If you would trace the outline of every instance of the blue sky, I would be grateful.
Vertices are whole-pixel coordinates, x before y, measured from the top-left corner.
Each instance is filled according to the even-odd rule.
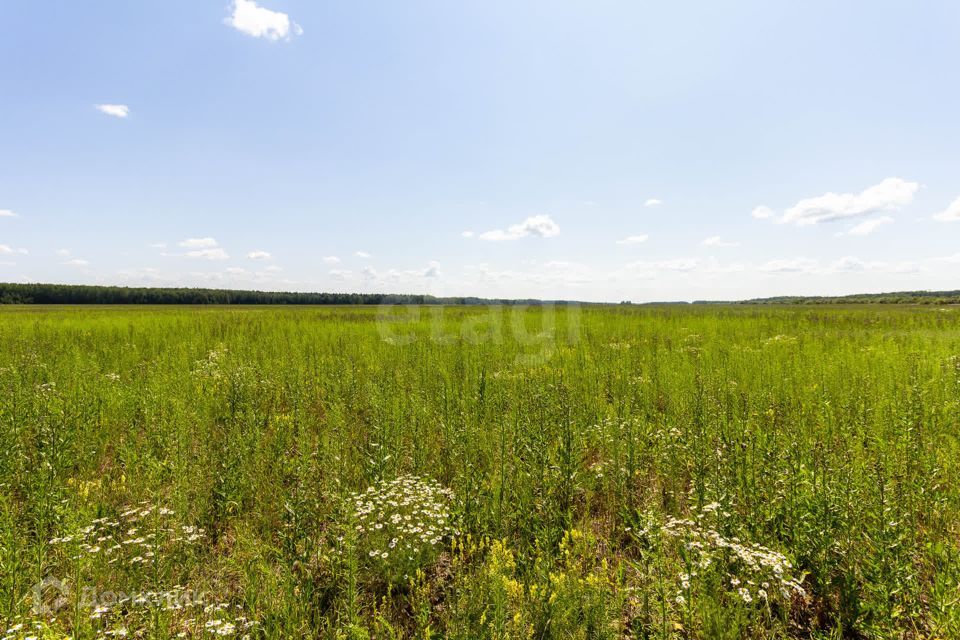
[[[316,0],[86,2],[7,0],[0,7],[0,280],[307,290],[421,292],[434,294],[648,301],[960,287],[960,37],[960,4],[953,2],[778,2],[498,1],[329,2]]]

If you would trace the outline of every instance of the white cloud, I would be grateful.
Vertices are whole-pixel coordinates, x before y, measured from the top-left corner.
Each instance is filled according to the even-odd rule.
[[[471,238],[474,236],[474,232],[469,230],[467,231],[463,231],[461,234],[462,237],[467,238]]]
[[[26,254],[28,253],[27,249],[23,248],[13,248],[8,245],[4,244],[0,244],[0,255],[22,254]]]
[[[170,272],[152,268],[126,269],[115,272],[127,284],[162,284],[168,286],[208,286],[212,283],[228,283],[231,287],[293,290],[316,290],[314,286],[301,286],[305,283],[279,278],[271,267],[255,271],[241,267],[231,266],[218,271],[191,271],[183,273]]]
[[[364,259],[368,259],[372,258],[372,255],[364,251],[356,251],[354,254],[355,257],[363,258]]]
[[[17,214],[10,210],[4,209],[0,209],[0,218],[9,217],[17,217]]]
[[[644,203],[644,207],[654,207],[662,204],[662,200],[655,198],[648,198]]]
[[[756,207],[752,210],[751,214],[754,219],[767,219],[775,217],[775,212],[771,208],[761,205]]]
[[[223,248],[217,247],[212,248],[207,248],[188,251],[185,255],[188,257],[200,258],[210,260],[224,260],[229,259],[229,256]]]
[[[510,226],[506,231],[499,229],[492,230],[481,234],[479,239],[490,241],[502,241],[515,240],[530,236],[535,236],[545,238],[556,237],[560,232],[560,227],[547,215],[543,214],[529,217],[521,223]]]
[[[158,249],[165,249],[167,248],[167,244],[163,242],[158,242],[156,243],[152,243],[148,245],[149,248]]]
[[[623,245],[635,245],[643,243],[647,241],[649,237],[648,234],[637,235],[629,236],[620,240],[616,240],[616,244]]]
[[[89,261],[82,259],[77,258],[66,261],[63,264],[70,266],[85,266],[89,265]]]
[[[442,277],[440,269],[440,263],[436,261],[430,261],[425,269],[409,269],[403,270],[392,268],[385,271],[380,271],[369,265],[365,266],[358,272],[346,270],[332,270],[328,273],[335,279],[340,280],[351,279],[356,273],[365,281],[375,281],[381,284],[399,284],[407,286],[416,284],[424,279],[434,279]]]
[[[865,236],[872,233],[882,226],[895,222],[893,218],[888,216],[884,216],[882,217],[866,220],[856,225],[848,230],[845,235],[861,236]]]
[[[189,238],[178,243],[180,247],[191,249],[201,249],[217,247],[218,245],[217,241],[214,238],[208,237],[202,238]]]
[[[268,252],[260,250],[256,250],[247,254],[246,258],[253,260],[267,260],[271,259],[271,254]]]
[[[339,257],[335,256],[326,256],[322,258],[322,262],[326,264],[337,264],[341,261]]]
[[[700,264],[699,260],[687,258],[678,258],[659,261],[642,261],[630,263],[626,265],[627,269],[633,271],[648,272],[652,273],[658,271],[688,272],[697,269]]]
[[[829,192],[823,195],[802,200],[787,210],[779,222],[807,225],[860,216],[887,210],[893,210],[910,203],[919,187],[919,183],[906,181],[892,176],[856,195],[852,193],[840,194]]]
[[[287,14],[270,10],[259,6],[254,0],[234,0],[231,15],[223,20],[226,24],[248,35],[273,41],[290,39],[291,35],[301,35],[304,31],[299,25],[292,21]]]
[[[129,115],[129,107],[124,104],[99,104],[95,105],[95,108],[102,113],[107,115],[119,118],[127,118]]]
[[[818,272],[822,275],[830,275],[839,273],[862,272],[870,272],[892,274],[916,273],[921,270],[920,266],[911,262],[889,263],[882,261],[867,261],[851,256],[845,256],[831,263]]]
[[[532,263],[535,268],[531,271],[497,270],[485,263],[477,265],[466,265],[466,272],[479,281],[484,283],[500,285],[520,282],[534,286],[536,291],[542,292],[544,286],[569,286],[580,287],[597,281],[599,275],[583,265],[564,261],[550,261],[542,264]],[[533,294],[544,298],[542,293]]]
[[[769,261],[759,266],[760,271],[768,273],[793,273],[814,271],[818,265],[817,260],[803,258],[788,260],[775,260]]]
[[[713,236],[705,239],[701,242],[702,245],[708,247],[735,247],[740,244],[736,242],[727,241],[723,240],[721,236]]]
[[[210,260],[225,260],[230,257],[223,248],[219,247],[217,241],[213,238],[207,236],[202,238],[189,238],[178,243],[179,246],[190,250],[183,255],[187,257],[200,258]]]
[[[931,258],[930,261],[936,263],[956,264],[960,264],[960,253],[956,253],[949,256],[943,256]]]
[[[935,220],[943,222],[953,222],[960,221],[960,197],[958,197],[943,211],[938,213],[933,216]]]
[[[862,271],[867,269],[870,265],[862,260],[852,256],[845,256],[834,262],[828,267],[828,271],[839,272],[843,272]]]
[[[283,271],[282,267],[275,265],[271,265],[264,268],[262,272],[269,273],[278,273]]]
[[[679,258],[681,259],[677,259],[667,260],[656,263],[657,268],[664,270],[686,272],[695,270],[700,264],[698,260],[694,259]]]
[[[65,257],[69,256],[71,252],[67,249],[60,249],[55,252],[57,256]]]

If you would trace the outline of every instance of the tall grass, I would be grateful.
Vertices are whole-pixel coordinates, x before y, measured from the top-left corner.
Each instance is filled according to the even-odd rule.
[[[0,317],[0,638],[129,636],[393,638],[778,638],[960,638],[960,315],[936,308],[685,307],[549,309],[421,308],[10,308]],[[405,512],[428,499],[430,517],[449,512],[416,552],[393,554],[390,544]],[[122,520],[131,508],[146,509],[153,529],[98,542],[83,530]],[[371,511],[356,502],[369,488],[406,487],[410,502]],[[38,603],[32,586],[50,576],[68,583],[61,599],[49,583]],[[122,545],[117,563],[103,554],[104,542]],[[129,601],[104,603],[103,593],[121,593]]]

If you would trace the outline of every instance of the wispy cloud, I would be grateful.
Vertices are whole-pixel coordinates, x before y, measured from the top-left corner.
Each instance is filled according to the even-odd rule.
[[[202,238],[188,238],[177,244],[181,247],[189,249],[197,249],[210,248],[218,246],[218,242],[214,238],[208,237]]]
[[[798,258],[796,259],[784,259],[772,260],[762,264],[758,268],[759,271],[769,273],[796,273],[814,270],[818,265],[818,261],[806,258]]]
[[[644,207],[653,207],[658,206],[662,204],[662,200],[655,198],[648,198],[644,203]]]
[[[367,252],[358,250],[354,254],[354,256],[360,258],[364,259],[368,259],[372,258],[372,255]]]
[[[185,255],[189,257],[200,258],[210,260],[224,260],[229,259],[229,256],[223,248],[215,247],[216,248],[211,248],[188,251]]]
[[[622,269],[606,277],[634,279],[650,279],[666,272],[680,275],[692,273],[702,268],[702,262],[693,258],[676,258],[656,261],[638,261],[629,263]]]
[[[778,222],[802,225],[809,225],[866,215],[882,211],[893,210],[910,203],[919,187],[919,183],[891,177],[856,194],[852,193],[838,194],[830,192],[823,195],[799,201],[785,212]]]
[[[210,237],[204,237],[202,238],[189,238],[178,243],[179,246],[184,248],[189,249],[184,255],[188,257],[200,258],[210,260],[225,260],[230,258],[225,250],[219,246],[216,240]]]
[[[0,255],[24,254],[28,254],[28,250],[24,248],[14,248],[8,245],[4,244],[0,244]]]
[[[0,209],[0,218],[8,218],[17,217],[17,214],[10,210],[4,209]]]
[[[65,265],[79,267],[83,266],[87,266],[90,264],[88,260],[77,258],[72,259],[68,260],[63,263]]]
[[[482,233],[478,238],[488,241],[511,241],[530,236],[545,238],[556,237],[560,232],[560,228],[548,215],[542,215],[530,216],[522,222],[511,226],[506,231],[497,229]]]
[[[246,257],[251,260],[267,260],[271,259],[271,255],[268,251],[256,250],[248,253]]]
[[[649,238],[649,234],[641,234],[639,235],[633,235],[616,241],[616,244],[621,245],[635,245],[645,243]]]
[[[474,232],[469,230],[465,231],[464,230],[461,234],[462,237],[467,238],[471,238],[474,236]]]
[[[818,259],[804,258],[773,260],[762,264],[757,267],[758,271],[768,274],[805,274],[825,276],[847,273],[865,272],[884,273],[910,273],[920,270],[920,266],[915,263],[908,262],[890,263],[882,261],[868,261],[852,256],[845,256],[831,262],[823,263]]]
[[[102,113],[110,116],[124,119],[128,117],[130,112],[129,107],[124,104],[95,104],[95,108]]]
[[[288,14],[270,10],[260,6],[253,0],[234,0],[231,13],[224,21],[228,25],[249,36],[275,41],[280,40],[288,40],[294,35],[300,35],[304,32],[300,26],[291,20]]]
[[[348,270],[337,269],[329,271],[329,275],[336,280],[343,281],[359,278],[367,282],[376,282],[382,284],[414,284],[426,279],[431,280],[443,277],[440,268],[440,263],[432,260],[424,269],[397,269],[393,268],[383,271],[369,265],[364,266],[359,272]]]
[[[943,222],[955,222],[960,221],[960,197],[958,197],[943,211],[938,213],[933,216],[935,220]]]
[[[894,218],[887,216],[882,216],[882,217],[866,220],[852,227],[846,233],[840,235],[865,236],[873,233],[878,229],[883,226],[894,222]]]
[[[326,264],[337,264],[341,262],[340,258],[336,256],[326,256],[322,258],[322,262]]]
[[[775,212],[771,208],[761,205],[756,207],[752,210],[751,214],[754,219],[769,219],[775,217]]]
[[[720,236],[713,236],[705,239],[701,242],[702,246],[709,247],[715,247],[719,248],[724,247],[735,247],[739,245],[739,243],[725,240]]]

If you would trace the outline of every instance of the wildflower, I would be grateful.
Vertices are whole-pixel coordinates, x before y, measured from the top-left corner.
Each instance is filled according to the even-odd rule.
[[[454,532],[445,502],[452,497],[452,492],[448,489],[414,476],[402,476],[393,480],[381,482],[351,496],[354,518],[359,522],[353,527],[362,536],[363,544],[370,545],[369,557],[384,560],[390,557],[390,550],[399,548],[410,553],[402,557],[413,558]]]
[[[688,552],[693,566],[706,569],[716,562],[728,567],[731,572],[729,583],[745,603],[753,603],[755,591],[756,597],[766,601],[769,597],[771,584],[777,585],[777,592],[786,600],[793,593],[806,596],[798,580],[791,578],[792,563],[782,554],[758,544],[745,543],[736,537],[727,538],[713,529],[707,529],[691,519],[668,518],[661,528],[668,536],[684,539],[684,546]],[[678,577],[681,586],[687,590],[696,573],[691,571],[689,575],[682,572]],[[704,511],[713,511],[717,509],[716,502],[705,506]],[[761,586],[757,588],[758,580]]]

